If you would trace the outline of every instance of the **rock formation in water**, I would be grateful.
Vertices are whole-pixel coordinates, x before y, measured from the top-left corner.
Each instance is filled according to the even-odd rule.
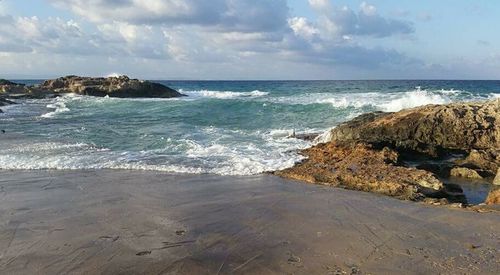
[[[492,178],[500,167],[500,99],[479,103],[456,103],[444,105],[429,105],[405,110],[395,113],[386,113],[378,112],[362,115],[333,129],[328,143],[317,145],[302,152],[309,158],[292,168],[275,172],[280,176],[328,185],[341,186],[352,189],[381,193],[409,200],[444,199],[452,202],[462,199],[460,187],[450,185],[445,185],[435,177],[433,173],[443,177]],[[418,169],[409,167],[409,162],[419,160]]]
[[[139,80],[135,79],[131,79],[126,76],[102,78],[96,78],[73,76],[67,76],[52,80],[48,80],[41,84],[39,88],[57,93],[71,93],[94,96],[104,96],[126,98],[134,97],[137,98],[166,98],[179,97],[184,95],[162,84]]]
[[[7,97],[5,96],[15,94],[27,93],[29,92],[28,88],[24,85],[15,83],[7,80],[1,79],[0,80],[0,98]]]
[[[30,86],[15,83],[5,80],[0,80],[0,98],[6,99],[27,98],[42,98],[51,97],[67,93],[104,97],[104,96],[124,98],[168,98],[185,96],[180,93],[162,84],[139,80],[135,79],[131,79],[126,76],[102,78],[96,78],[73,76],[67,76],[51,80],[47,80],[40,85]]]
[[[494,176],[500,166],[500,99],[479,103],[456,103],[444,105],[431,105],[405,110],[395,113],[375,113],[363,115],[332,130],[331,140],[342,143],[357,142],[362,142],[379,146],[387,146],[402,152],[413,154],[417,153],[425,156],[437,158],[450,156],[454,153],[464,153],[466,157],[456,161],[455,166],[472,169],[484,176]]]

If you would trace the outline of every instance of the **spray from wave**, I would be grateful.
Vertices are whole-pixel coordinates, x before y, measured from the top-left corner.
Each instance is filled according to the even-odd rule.
[[[196,97],[214,98],[219,99],[224,99],[245,98],[249,98],[262,97],[267,95],[270,93],[257,90],[256,90],[249,92],[244,92],[222,91],[201,90],[197,91],[183,91],[181,88],[180,92],[189,96]]]

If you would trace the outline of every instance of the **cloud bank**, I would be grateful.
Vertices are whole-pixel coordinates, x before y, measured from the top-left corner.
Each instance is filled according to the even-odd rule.
[[[45,0],[54,7],[70,12],[74,17],[70,20],[64,20],[58,17],[18,17],[6,14],[0,16],[0,54],[14,62],[15,58],[25,58],[35,54],[39,58],[69,59],[79,56],[110,62],[122,59],[126,68],[147,66],[148,62],[157,69],[157,76],[167,71],[157,67],[160,62],[179,68],[180,72],[189,71],[194,78],[198,74],[202,79],[204,72],[199,72],[200,66],[220,68],[209,77],[227,78],[222,73],[237,72],[237,77],[245,74],[244,66],[252,73],[251,67],[274,66],[278,64],[291,64],[290,68],[303,66],[330,69],[350,68],[345,71],[352,71],[354,67],[366,71],[382,68],[397,70],[397,67],[420,66],[422,62],[410,57],[391,47],[375,46],[377,40],[410,36],[415,33],[414,23],[408,21],[386,17],[373,5],[363,1],[358,7],[337,6],[328,0],[308,0],[309,5],[314,14],[313,18],[293,13],[285,0],[72,0]],[[0,68],[0,73],[5,73],[7,68]],[[288,75],[285,67],[282,75]]]

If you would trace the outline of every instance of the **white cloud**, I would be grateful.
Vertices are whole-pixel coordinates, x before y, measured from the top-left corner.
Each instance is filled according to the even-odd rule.
[[[223,31],[242,31],[246,32],[265,31],[274,31],[286,27],[288,14],[287,0],[209,0],[118,0],[48,0],[58,7],[68,9],[80,16],[97,23],[113,21],[124,22],[132,24],[164,24],[170,27],[177,25],[201,25],[207,27],[217,28]]]
[[[360,6],[360,10],[357,12],[345,6],[339,7],[333,7],[330,0],[309,0],[311,6],[318,14],[320,18],[318,23],[319,27],[323,29],[324,34],[323,37],[335,38],[339,38],[345,35],[353,36],[354,35],[362,36],[385,37],[397,34],[408,34],[414,32],[413,26],[410,22],[399,20],[386,18],[378,14],[375,6],[371,5],[366,2],[362,2]]]
[[[361,10],[364,14],[368,16],[372,16],[376,15],[377,10],[376,10],[375,6],[367,4],[366,2],[362,2],[360,6]]]
[[[244,74],[244,70],[256,67],[274,67],[278,64],[288,64],[283,69],[293,66],[298,68],[307,64],[314,66],[348,66],[362,68],[373,68],[384,65],[411,62],[405,56],[391,49],[363,47],[358,38],[362,36],[383,37],[401,33],[409,33],[413,31],[411,24],[383,17],[377,13],[376,7],[363,2],[356,11],[346,7],[333,6],[331,0],[308,0],[319,16],[315,21],[299,15],[291,15],[286,0],[86,0],[47,0],[59,7],[69,10],[76,16],[74,20],[65,20],[58,18],[0,16],[0,54],[10,54],[24,60],[31,60],[35,55],[39,58],[53,59],[59,62],[57,66],[72,67],[75,60],[82,59],[80,68],[100,67],[107,63],[110,67],[103,67],[105,74],[114,71],[127,73],[126,66],[146,72],[164,72],[171,68],[179,76],[186,74]],[[262,73],[257,68],[253,73]]]
[[[310,6],[317,11],[326,12],[324,11],[329,12],[331,9],[332,8],[330,0],[308,0]]]
[[[306,18],[302,17],[292,17],[294,18],[290,18],[288,22],[290,27],[297,36],[310,40],[314,38],[315,36],[319,34],[319,30],[310,24],[309,23]]]

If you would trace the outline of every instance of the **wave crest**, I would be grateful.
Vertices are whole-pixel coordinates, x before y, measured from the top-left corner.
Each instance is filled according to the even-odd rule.
[[[256,90],[249,92],[244,92],[222,91],[203,90],[193,91],[186,91],[180,90],[180,92],[189,96],[198,97],[214,98],[221,99],[245,98],[248,97],[252,98],[257,97],[262,97],[267,95],[270,93],[257,90]]]

